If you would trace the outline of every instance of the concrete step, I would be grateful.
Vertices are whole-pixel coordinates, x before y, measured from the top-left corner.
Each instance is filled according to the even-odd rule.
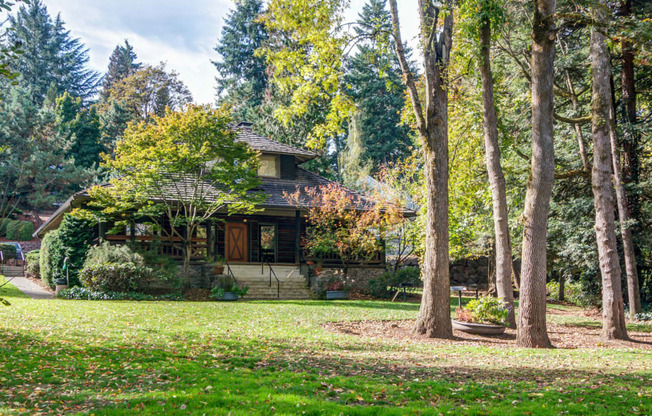
[[[18,267],[14,266],[3,266],[2,269],[2,274],[8,277],[20,276],[24,276],[23,268],[19,266]]]

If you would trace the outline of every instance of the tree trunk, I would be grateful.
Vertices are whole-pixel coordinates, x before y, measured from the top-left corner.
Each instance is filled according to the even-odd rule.
[[[498,141],[497,116],[494,101],[493,83],[490,59],[491,28],[489,17],[485,15],[480,31],[481,61],[479,65],[482,85],[483,117],[484,140],[487,170],[492,192],[493,213],[495,236],[495,277],[497,296],[509,307],[508,326],[516,329],[512,280],[512,258],[508,219],[508,211],[506,197],[506,186],[500,160],[500,149]]]
[[[620,162],[620,155],[617,143],[613,106],[611,106],[611,116],[609,127],[610,142],[612,154],[614,181],[616,192],[617,204],[624,257],[628,291],[629,312],[632,319],[634,319],[635,315],[641,312],[641,303],[638,278],[635,248],[633,240],[632,232],[629,226],[629,215],[628,200],[623,183]]]
[[[592,172],[592,185],[596,215],[595,224],[600,268],[602,279],[603,318],[602,339],[627,339],[621,284],[621,272],[617,249],[613,194],[611,179],[611,170],[613,161],[609,131],[609,126],[611,119],[611,90],[610,81],[611,73],[610,58],[605,36],[594,27],[591,35],[592,85],[592,128],[594,156]],[[596,7],[596,14],[604,16],[603,3]]]
[[[533,40],[531,64],[532,70],[532,157],[531,172],[527,187],[524,211],[525,216],[522,256],[521,280],[517,345],[521,347],[537,347],[548,348],[552,346],[548,337],[546,326],[546,247],[548,216],[554,180],[553,105],[553,83],[555,48],[555,27],[554,16],[556,5],[556,0],[535,0],[535,5],[532,36]]]
[[[558,295],[559,301],[564,301],[565,299],[565,279],[563,275],[563,274],[559,276],[559,291]]]
[[[626,134],[622,143],[624,148],[625,164],[623,171],[625,183],[632,183],[638,185],[640,181],[640,163],[639,159],[640,151],[640,136],[635,127],[637,120],[637,109],[634,68],[634,49],[628,39],[624,38],[621,41],[621,48],[622,52],[621,59],[622,94],[623,108],[623,118],[625,122],[625,130]],[[640,224],[640,199],[638,192],[634,192],[629,199],[629,210],[632,219],[636,220],[636,224]],[[619,13],[622,16],[629,16],[632,12],[632,0],[621,0],[620,4]]]
[[[450,314],[449,245],[448,215],[448,97],[446,85],[446,73],[452,42],[453,14],[449,13],[444,17],[442,28],[437,28],[441,8],[430,1],[419,0],[420,32],[423,49],[425,92],[425,104],[421,101],[413,74],[409,65],[401,38],[396,0],[389,0],[396,51],[417,122],[416,127],[423,146],[424,165],[427,195],[426,230],[426,246],[423,264],[423,276],[424,284],[422,300],[415,326],[415,332],[431,337],[444,338],[452,338],[452,328]],[[450,0],[447,5],[452,6]]]
[[[629,310],[632,319],[636,313],[641,313],[641,305],[636,258],[641,252],[634,242],[632,231],[637,231],[640,225],[640,198],[636,191],[629,199],[624,188],[624,182],[638,184],[640,180],[639,153],[640,136],[635,127],[637,120],[637,112],[634,67],[634,49],[629,41],[623,37],[621,44],[622,55],[621,60],[622,89],[625,136],[623,143],[625,151],[627,170],[623,179],[623,171],[620,166],[620,158],[616,138],[612,137],[612,149],[614,160],[614,170],[616,190],[627,277]],[[632,0],[622,0],[619,11],[621,16],[629,16],[632,11]],[[634,224],[627,223],[630,218],[634,220]],[[612,126],[612,130],[615,136],[615,126]],[[613,119],[615,124],[615,113]]]
[[[440,127],[438,135],[444,137],[433,137],[429,139],[435,146],[423,150],[426,157],[425,169],[427,193],[426,244],[423,266],[424,280],[423,294],[420,307],[416,322],[415,331],[420,334],[424,334],[429,337],[446,338],[452,337],[452,327],[450,315],[449,241],[448,222],[448,164],[447,125],[444,121]],[[445,228],[440,225],[446,224]]]

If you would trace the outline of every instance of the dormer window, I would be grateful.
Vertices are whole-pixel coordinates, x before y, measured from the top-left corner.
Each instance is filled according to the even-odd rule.
[[[259,159],[258,176],[265,177],[280,178],[280,159],[278,155],[262,154]]]

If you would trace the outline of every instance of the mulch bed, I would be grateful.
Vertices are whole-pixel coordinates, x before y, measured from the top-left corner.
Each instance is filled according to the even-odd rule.
[[[501,348],[512,348],[516,346],[516,331],[508,328],[502,336],[482,336],[470,334],[454,330],[454,339],[447,340],[430,338],[413,333],[414,320],[401,320],[399,321],[367,321],[345,322],[332,322],[322,325],[329,331],[368,338],[379,338],[392,339],[410,343],[417,342],[438,345],[483,346]],[[600,339],[601,328],[565,325],[548,322],[547,326],[550,339],[555,347],[565,349],[588,348],[608,348],[613,347],[652,350],[652,333],[636,332],[629,331],[629,335],[632,341],[613,341],[605,342]]]
[[[212,301],[210,294],[210,289],[189,289],[184,291],[183,295],[185,300],[190,301]]]

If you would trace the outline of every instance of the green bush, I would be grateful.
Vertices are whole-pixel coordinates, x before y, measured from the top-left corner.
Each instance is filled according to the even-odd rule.
[[[40,278],[40,250],[35,250],[28,252],[25,256],[26,262],[27,262],[25,270],[27,275],[36,278]]]
[[[56,296],[63,299],[82,300],[122,300],[145,301],[161,300],[168,301],[181,301],[184,299],[182,294],[174,293],[156,296],[135,292],[106,292],[89,290],[80,286],[62,290]]]
[[[22,221],[16,220],[12,220],[7,224],[6,228],[6,232],[5,235],[7,239],[12,240],[16,240],[19,236],[19,230],[21,226]]]
[[[19,236],[18,241],[29,241],[33,239],[33,234],[35,230],[34,225],[31,221],[23,221],[21,226],[19,229]]]
[[[148,267],[131,263],[107,263],[103,264],[93,264],[83,269],[79,275],[80,280],[86,289],[106,292],[110,291],[121,292],[129,292],[137,290],[144,283],[151,279],[154,273],[153,269]]]
[[[32,222],[28,221],[13,220],[9,220],[6,224],[5,233],[6,238],[10,240],[23,241],[27,241],[32,240],[32,235],[34,232],[34,226]]]
[[[598,306],[600,303],[600,299],[594,294],[592,290],[585,290],[584,285],[580,282],[573,282],[567,281],[564,286],[564,300],[569,303],[582,307]],[[548,293],[548,299],[559,300],[559,282],[555,281],[551,281],[546,284],[546,288]]]
[[[41,243],[39,267],[42,281],[50,287],[55,288],[55,280],[59,278],[65,278],[62,268],[65,255],[59,230],[54,230],[47,233],[44,237]]]
[[[131,263],[137,265],[145,265],[143,256],[138,253],[134,252],[127,245],[111,245],[106,241],[99,245],[91,247],[88,251],[83,266],[85,268],[98,264],[112,264]]]
[[[13,258],[15,258],[17,251],[17,247],[11,244],[1,244],[0,242],[0,250],[3,254],[5,260]]]
[[[13,221],[12,220],[8,218],[2,218],[0,221],[0,237],[4,237],[6,236],[7,228],[8,224]]]
[[[49,286],[54,287],[54,281],[58,278],[65,278],[68,272],[71,286],[79,285],[78,275],[82,268],[95,234],[94,222],[78,218],[66,213],[58,229],[47,234],[42,242],[41,251],[41,272],[42,278]],[[68,256],[67,271],[63,271],[63,261]]]
[[[470,311],[473,322],[479,323],[500,324],[505,324],[509,314],[509,310],[501,300],[497,298],[487,296],[472,300],[464,307],[464,311]],[[460,314],[458,311],[458,319]]]
[[[369,293],[373,296],[379,298],[391,298],[402,285],[411,285],[415,287],[419,286],[421,282],[420,276],[422,271],[417,267],[407,267],[398,270],[395,272],[389,271],[384,273],[376,279],[371,279],[369,282]]]

